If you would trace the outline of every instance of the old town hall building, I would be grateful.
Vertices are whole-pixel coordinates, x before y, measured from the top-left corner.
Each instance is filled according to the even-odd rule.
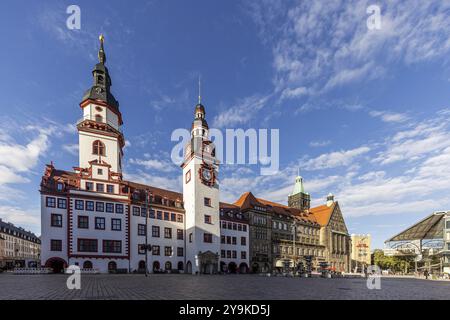
[[[99,59],[92,72],[93,84],[83,96],[80,105],[82,117],[77,124],[79,140],[79,162],[72,171],[60,170],[51,163],[46,166],[40,187],[41,199],[41,264],[58,272],[70,265],[77,265],[85,271],[96,270],[103,272],[141,272],[146,269],[152,272],[212,273],[221,272],[271,272],[287,264],[294,265],[309,257],[316,264],[324,260],[341,271],[347,271],[349,260],[349,237],[337,202],[330,196],[326,205],[310,209],[310,196],[303,191],[303,180],[298,176],[287,206],[257,198],[249,192],[245,193],[233,204],[220,202],[218,171],[219,167],[208,133],[205,108],[200,102],[195,106],[190,142],[185,148],[184,162],[181,166],[183,174],[183,192],[180,193],[124,180],[122,174],[125,139],[121,128],[123,121],[119,103],[111,92],[112,81],[106,63],[106,56],[101,35],[98,55]]]

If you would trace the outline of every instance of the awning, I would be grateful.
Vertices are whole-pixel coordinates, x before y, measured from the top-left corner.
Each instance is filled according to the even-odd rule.
[[[398,241],[408,241],[428,239],[443,239],[444,217],[447,212],[436,212],[410,227],[400,233],[389,239],[385,242]]]

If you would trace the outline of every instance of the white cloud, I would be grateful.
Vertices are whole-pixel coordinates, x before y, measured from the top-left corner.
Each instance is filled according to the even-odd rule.
[[[25,209],[15,206],[10,206],[0,205],[0,217],[3,221],[12,223],[16,225],[16,226],[20,226],[27,230],[30,230],[38,235],[40,234],[40,227],[39,229],[40,221],[40,208],[30,209]]]
[[[169,172],[173,171],[177,169],[176,165],[170,161],[155,159],[137,159],[131,158],[129,161],[130,164],[133,164],[145,167],[147,169],[152,169],[158,171],[165,172]]]
[[[354,149],[338,151],[329,153],[323,154],[317,157],[306,161],[303,167],[306,170],[314,170],[327,169],[350,165],[354,160],[355,158],[368,152],[372,149],[366,146],[362,146]]]
[[[402,123],[408,120],[409,118],[406,114],[389,112],[385,111],[372,111],[368,113],[370,114],[369,115],[375,118],[380,118],[383,122],[392,123]]]
[[[331,144],[331,141],[330,140],[327,140],[323,141],[311,141],[309,144],[309,146],[314,147],[323,147],[327,146]]]
[[[79,150],[79,145],[77,144],[65,144],[67,145],[63,145],[63,149],[67,152],[75,156],[78,156]]]
[[[281,92],[281,98],[290,98],[321,94],[335,87],[384,77],[391,65],[401,63],[405,64],[418,63],[435,59],[447,59],[450,52],[450,21],[447,14],[450,9],[450,1],[429,1],[413,0],[405,2],[395,1],[383,3],[381,30],[368,30],[366,23],[368,16],[366,9],[371,3],[365,0],[341,0],[329,2],[313,1],[275,2],[264,0],[250,3],[248,11],[258,26],[263,43],[271,48],[273,53],[273,66],[275,73],[273,81],[277,92]],[[386,114],[385,120],[395,121],[401,119]]]
[[[236,104],[231,106],[224,111],[218,115],[213,119],[213,127],[218,128],[233,128],[233,126],[245,124],[255,117],[258,112],[265,106],[267,102],[270,97],[269,95],[264,96],[260,95],[255,95],[239,100]]]
[[[22,172],[27,171],[35,166],[40,155],[48,149],[49,145],[48,137],[47,133],[41,132],[35,139],[31,140],[28,144],[24,145],[19,144],[15,143],[0,142],[0,165],[7,167],[16,172]]]
[[[450,117],[443,115],[429,120],[425,120],[421,123],[399,132],[392,137],[386,140],[387,148],[379,153],[373,162],[380,163],[385,165],[405,160],[410,161],[415,161],[427,156],[441,152],[446,148],[450,146]]]

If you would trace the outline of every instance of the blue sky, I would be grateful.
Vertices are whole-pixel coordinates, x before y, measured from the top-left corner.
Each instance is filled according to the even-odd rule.
[[[334,193],[341,205],[350,233],[372,233],[375,247],[382,247],[385,239],[432,212],[450,209],[450,25],[448,1],[282,1],[136,1],[131,5],[124,1],[3,1],[0,13],[0,89],[0,217],[40,233],[39,183],[45,164],[53,160],[58,168],[69,170],[77,164],[77,136],[74,124],[81,116],[79,105],[83,92],[92,84],[91,71],[96,61],[99,33],[105,33],[105,48],[112,80],[112,91],[120,103],[127,143],[124,168],[126,178],[181,191],[181,170],[170,161],[171,134],[174,129],[190,127],[197,98],[197,77],[202,75],[203,98],[210,126],[218,128],[257,128],[280,129],[280,173],[270,176],[261,176],[258,166],[223,165],[220,175],[222,201],[234,201],[243,192],[250,190],[257,196],[285,203],[299,167],[305,180],[305,190],[311,193],[314,205],[322,204],[329,192]],[[66,7],[75,3],[81,7],[81,30],[66,29]],[[366,7],[375,3],[381,6],[381,30],[368,30]]]

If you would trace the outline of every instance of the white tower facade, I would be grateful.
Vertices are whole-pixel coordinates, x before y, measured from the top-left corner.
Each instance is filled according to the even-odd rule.
[[[119,174],[122,172],[122,162],[124,142],[124,138],[121,131],[122,117],[119,108],[119,104],[112,94],[110,88],[112,84],[108,69],[105,65],[106,57],[103,47],[103,37],[101,37],[101,46],[99,52],[99,62],[94,68],[92,72],[94,82],[91,88],[86,92],[80,105],[84,116],[78,122],[77,126],[79,134],[79,167],[83,169],[90,168],[94,161],[99,164],[106,164],[110,166],[110,171]]]
[[[192,126],[190,143],[186,146],[184,162],[182,166],[183,170],[183,194],[186,222],[186,271],[189,273],[214,273],[219,270],[220,248],[220,218],[219,197],[218,162],[215,157],[215,152],[214,147],[208,136],[208,127],[205,117],[205,110],[203,105],[199,103],[195,109],[195,119]]]

